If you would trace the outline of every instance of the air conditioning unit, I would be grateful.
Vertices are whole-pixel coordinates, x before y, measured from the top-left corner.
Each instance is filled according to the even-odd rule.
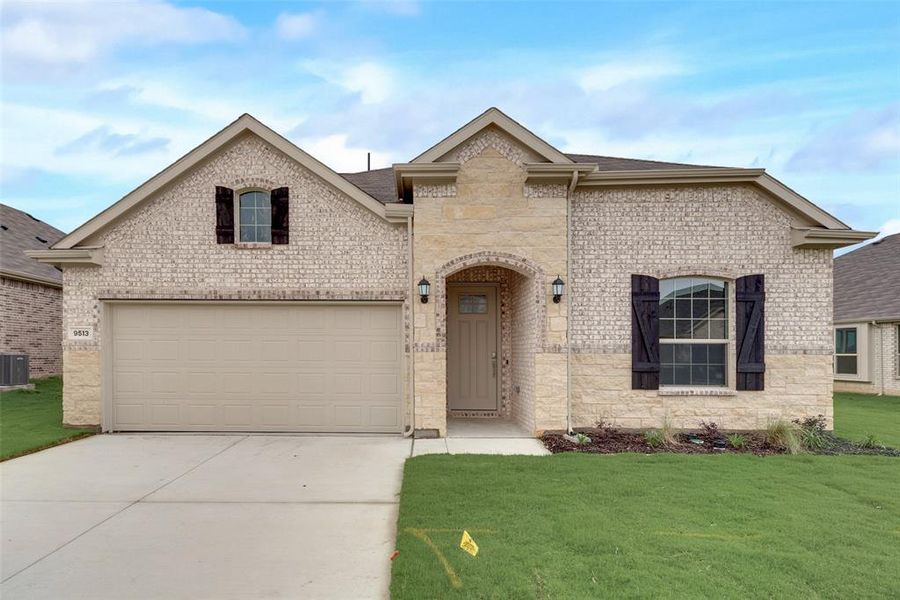
[[[29,359],[28,355],[20,354],[0,354],[0,386],[9,386],[26,385],[29,381]]]

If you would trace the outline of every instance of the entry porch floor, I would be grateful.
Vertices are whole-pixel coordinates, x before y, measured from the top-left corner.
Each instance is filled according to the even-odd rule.
[[[499,418],[461,418],[447,417],[447,437],[436,439],[415,439],[413,443],[412,456],[427,454],[486,454],[509,455],[530,455],[539,456],[549,454],[541,442],[532,436],[515,421]]]

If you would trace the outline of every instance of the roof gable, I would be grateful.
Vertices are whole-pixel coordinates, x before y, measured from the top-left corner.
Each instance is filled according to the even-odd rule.
[[[250,115],[245,113],[236,120],[115,203],[76,229],[54,245],[53,249],[70,249],[109,226],[125,214],[180,177],[246,132],[254,134],[299,163],[329,184],[383,218],[389,219],[383,204],[295,145]]]
[[[462,127],[409,162],[414,164],[431,163],[435,162],[486,128],[493,126],[503,131],[513,139],[549,162],[554,163],[570,164],[574,161],[495,107],[492,107]]]

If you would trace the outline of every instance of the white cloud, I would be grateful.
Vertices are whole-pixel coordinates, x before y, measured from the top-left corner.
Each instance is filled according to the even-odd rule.
[[[315,32],[318,24],[318,20],[317,16],[311,13],[282,13],[277,17],[275,27],[279,37],[286,40],[296,40],[308,38]]]
[[[681,64],[669,58],[640,58],[635,60],[612,60],[580,70],[577,79],[582,89],[588,92],[605,91],[624,85],[654,81],[662,78],[682,75],[687,73],[687,69]]]
[[[203,8],[174,6],[160,0],[145,0],[136,2],[7,2],[3,6],[2,47],[5,63],[24,68],[34,64],[59,65],[88,62],[122,45],[149,46],[167,43],[196,44],[236,38],[244,34],[244,29],[235,19]]]
[[[879,234],[878,238],[880,238],[900,233],[900,218],[895,218],[887,220],[879,229]]]
[[[377,104],[385,101],[392,96],[395,84],[395,78],[392,70],[382,63],[371,61],[364,62],[347,66],[324,61],[306,61],[303,65],[306,70],[319,77],[346,90],[359,95],[362,104]]]
[[[816,135],[793,155],[786,166],[792,171],[825,172],[837,170],[842,171],[867,171],[876,169],[887,163],[900,159],[900,104],[893,104],[880,110],[860,110],[836,125],[829,128]]]
[[[334,170],[340,172],[356,172],[365,170],[367,166],[367,150],[363,148],[347,146],[348,136],[344,134],[335,134],[316,138],[302,138],[294,142],[306,152],[327,165]],[[391,157],[388,153],[372,152],[372,168],[380,168],[391,164]]]

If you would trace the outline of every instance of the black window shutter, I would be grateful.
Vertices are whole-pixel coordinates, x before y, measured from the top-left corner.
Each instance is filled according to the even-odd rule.
[[[272,227],[271,234],[272,244],[288,244],[289,240],[289,187],[282,187],[272,190],[270,195],[271,201],[272,219],[271,217]]]
[[[764,275],[758,274],[737,278],[736,283],[736,347],[737,359],[736,372],[737,376],[736,385],[737,390],[759,391],[764,389],[764,374],[765,370],[764,353],[764,332],[765,328],[764,313],[765,292],[764,285]]]
[[[659,388],[659,329],[658,318],[659,296],[659,280],[653,277],[641,275],[631,275],[632,287],[631,295],[632,317],[632,389],[646,389],[650,390]]]
[[[226,187],[216,186],[216,193],[215,197],[216,207],[216,240],[218,244],[233,244],[235,239],[234,232],[234,191]]]

